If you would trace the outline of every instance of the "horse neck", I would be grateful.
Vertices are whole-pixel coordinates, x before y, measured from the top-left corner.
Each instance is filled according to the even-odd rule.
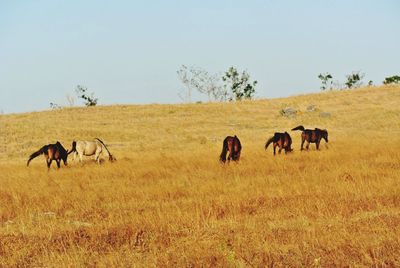
[[[60,153],[62,156],[63,159],[67,154],[68,156],[67,152],[63,146],[59,143],[55,144],[57,145],[57,148]]]

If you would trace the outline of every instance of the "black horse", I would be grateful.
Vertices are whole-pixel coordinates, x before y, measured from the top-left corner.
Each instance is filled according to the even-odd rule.
[[[235,161],[239,161],[242,147],[239,139],[236,135],[233,137],[228,135],[225,139],[224,138],[222,151],[220,155],[220,161],[224,163],[225,163],[227,159],[229,163],[230,160]],[[229,153],[228,158],[226,157],[227,153],[228,151]]]
[[[271,143],[273,143],[274,155],[276,155],[276,147],[279,147],[279,149],[278,153],[280,154],[283,148],[285,150],[285,154],[294,150],[291,148],[292,140],[290,136],[287,132],[283,133],[276,132],[270,139],[268,139],[265,145],[265,151]]]
[[[44,146],[40,149],[32,154],[30,156],[27,162],[27,166],[29,166],[30,161],[36,157],[42,154],[45,156],[47,167],[50,168],[52,161],[55,160],[57,164],[57,167],[60,168],[60,164],[61,160],[63,161],[65,166],[67,166],[67,159],[68,155],[73,151],[69,152],[61,145],[61,143],[57,141],[55,144],[49,144]]]
[[[300,126],[293,128],[292,131],[299,130],[303,131],[302,132],[301,136],[302,140],[301,146],[301,150],[303,150],[303,146],[305,141],[307,141],[306,149],[308,150],[309,148],[309,144],[312,143],[316,143],[316,149],[319,150],[319,146],[322,138],[323,139],[328,143],[328,131],[325,129],[321,129],[317,128],[313,129],[306,129],[302,126]]]

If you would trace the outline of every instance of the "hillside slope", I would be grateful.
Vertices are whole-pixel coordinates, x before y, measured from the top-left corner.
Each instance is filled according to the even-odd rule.
[[[355,90],[335,91],[270,100],[247,101],[238,103],[207,103],[203,104],[103,106],[0,116],[0,266],[21,265],[39,266],[82,265],[192,266],[211,265],[236,266],[330,266],[359,265],[400,266],[400,113],[400,87],[374,87]],[[90,139],[96,137],[103,139],[119,161],[98,166],[89,158],[82,164],[69,160],[69,165],[58,170],[53,167],[48,173],[42,155],[32,161],[30,167],[26,167],[27,156],[42,146],[59,140],[69,150],[73,139]],[[300,133],[288,130],[300,124],[309,127],[328,128],[329,144],[322,143],[320,152],[312,144],[310,152],[300,152]],[[243,149],[240,163],[221,166],[218,159],[224,137],[235,134],[241,139]],[[291,154],[273,157],[271,148],[264,152],[264,143],[274,132],[286,130],[291,134],[295,151]],[[282,116],[279,111],[288,105],[300,111],[293,119]],[[315,104],[319,111],[307,112],[307,106]],[[329,112],[331,117],[321,117],[319,112]]]

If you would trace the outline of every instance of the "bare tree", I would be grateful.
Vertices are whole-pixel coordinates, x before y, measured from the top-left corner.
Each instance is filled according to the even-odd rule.
[[[71,96],[73,95],[67,94],[66,97],[68,103],[70,107],[73,107],[75,103],[75,97]]]
[[[210,74],[205,70],[194,66],[188,67],[183,64],[177,72],[179,78],[186,88],[186,92],[184,91],[179,94],[178,95],[185,101],[191,102],[192,92],[196,89],[199,93],[207,95],[209,101],[225,101],[229,98],[226,90],[222,85],[222,81],[219,74]]]

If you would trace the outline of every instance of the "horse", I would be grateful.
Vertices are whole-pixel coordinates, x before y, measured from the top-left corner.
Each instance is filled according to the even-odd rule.
[[[276,155],[276,147],[279,147],[279,149],[278,153],[280,154],[283,148],[285,150],[285,154],[294,150],[291,148],[292,140],[290,136],[287,132],[283,133],[276,132],[270,139],[268,139],[265,145],[265,150],[267,150],[268,146],[272,143],[273,143],[274,155]]]
[[[220,155],[220,161],[224,164],[228,158],[228,163],[231,160],[235,161],[239,161],[242,147],[239,139],[236,135],[233,137],[228,135],[225,139],[224,138],[222,151]],[[228,157],[227,159],[226,157],[228,151],[229,153]]]
[[[65,166],[67,166],[67,158],[71,151],[69,152],[63,147],[59,141],[58,141],[54,144],[49,144],[44,146],[40,149],[32,154],[30,156],[27,162],[27,166],[29,166],[30,161],[36,157],[42,154],[45,156],[46,162],[48,169],[49,169],[53,160],[55,160],[57,164],[57,168],[60,168],[60,164],[61,160],[63,161]]]
[[[84,154],[86,156],[90,156],[94,155],[94,158],[97,163],[100,164],[100,155],[103,151],[103,148],[105,148],[107,152],[109,157],[109,161],[115,161],[116,159],[110,152],[104,143],[98,138],[96,138],[92,141],[85,141],[81,140],[75,141],[72,142],[72,147],[71,152],[74,152],[74,160],[76,159],[76,155],[79,155],[79,161],[82,162]]]
[[[301,150],[303,150],[303,146],[305,141],[307,141],[306,149],[308,150],[309,148],[310,143],[316,143],[316,149],[319,150],[319,146],[322,138],[323,139],[328,143],[328,132],[326,129],[322,129],[316,128],[314,130],[310,129],[306,129],[301,125],[292,129],[292,131],[299,130],[303,131],[302,132],[301,136],[302,140],[301,146]]]

